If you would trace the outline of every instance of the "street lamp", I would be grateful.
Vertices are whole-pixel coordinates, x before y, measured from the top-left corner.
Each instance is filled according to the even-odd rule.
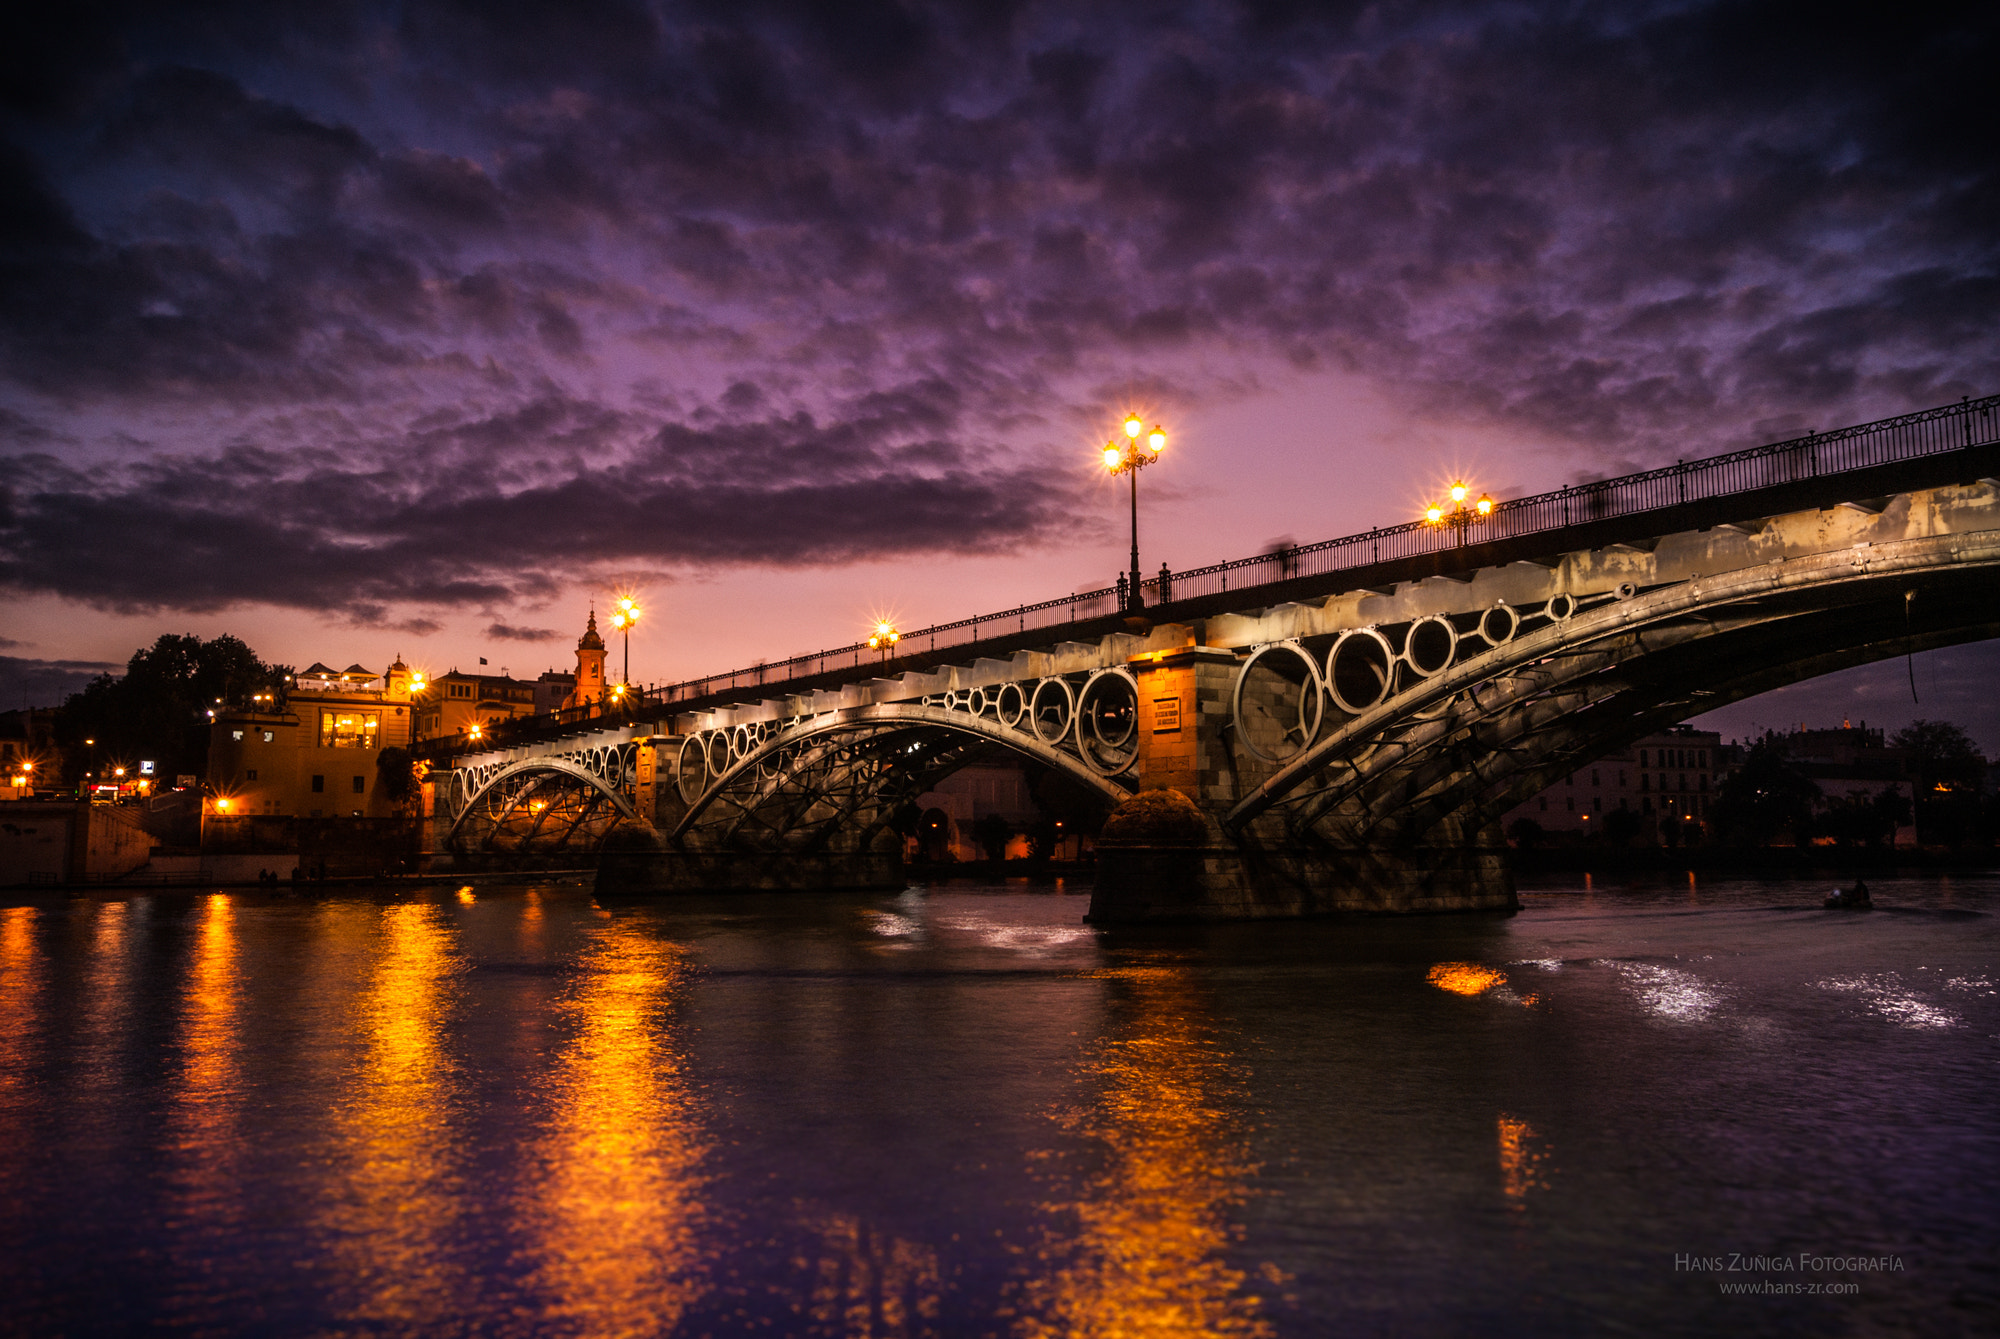
[[[1136,414],[1128,415],[1123,425],[1127,441],[1121,445],[1115,438],[1106,442],[1103,451],[1104,465],[1111,476],[1126,474],[1130,481],[1131,540],[1129,584],[1126,600],[1126,610],[1135,611],[1141,607],[1140,576],[1137,535],[1136,477],[1138,471],[1158,460],[1166,442],[1166,435],[1159,425],[1154,426],[1143,445],[1138,441],[1145,427]]]
[[[629,637],[631,628],[638,620],[640,611],[631,597],[625,597],[620,599],[610,621],[614,629],[622,632],[624,637],[624,682],[629,683]]]
[[[1468,505],[1466,499],[1470,490],[1464,480],[1455,480],[1449,488],[1450,507],[1434,502],[1425,511],[1425,520],[1430,526],[1456,528],[1460,534],[1460,544],[1464,543],[1467,528],[1490,518],[1495,506],[1494,500],[1483,492],[1475,502]]]
[[[881,659],[885,661],[900,638],[900,633],[888,622],[880,620],[866,642],[870,649],[878,650]]]

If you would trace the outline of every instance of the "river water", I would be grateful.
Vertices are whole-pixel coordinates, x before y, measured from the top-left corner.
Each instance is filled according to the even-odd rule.
[[[55,898],[0,905],[0,1319],[9,1332],[384,1335],[1305,1335],[1993,1333],[2000,1316],[2000,878],[1880,879],[1871,914],[1820,911],[1818,885],[1675,878],[1524,888],[1520,915],[1106,931],[1084,925],[1086,888],[948,885],[877,897],[598,902],[583,883]]]

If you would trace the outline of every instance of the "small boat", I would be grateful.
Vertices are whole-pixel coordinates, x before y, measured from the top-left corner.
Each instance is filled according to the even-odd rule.
[[[1867,887],[1864,881],[1857,880],[1853,888],[1833,891],[1825,900],[1824,907],[1828,909],[1872,909],[1872,904]]]

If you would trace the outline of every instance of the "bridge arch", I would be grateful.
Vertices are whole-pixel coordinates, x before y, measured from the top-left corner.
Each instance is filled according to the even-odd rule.
[[[454,814],[445,840],[455,851],[542,851],[595,845],[617,821],[638,817],[628,786],[635,774],[633,745],[597,745],[572,756],[544,756],[454,770],[452,792]]]
[[[996,690],[980,712],[929,702],[897,702],[845,709],[799,720],[774,731],[739,753],[693,798],[670,832],[670,841],[714,847],[753,845],[822,846],[836,839],[867,844],[904,800],[913,799],[989,746],[999,746],[1058,772],[1111,806],[1130,794],[1134,784],[1124,779],[1136,760],[1136,748],[1120,767],[1108,770],[1040,737],[1028,709],[1015,710],[1007,724]],[[700,749],[705,766],[710,742],[697,735],[683,739],[681,750]]]

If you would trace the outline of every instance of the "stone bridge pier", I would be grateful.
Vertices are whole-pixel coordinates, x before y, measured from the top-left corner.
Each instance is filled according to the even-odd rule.
[[[1354,813],[1334,813],[1307,830],[1293,827],[1282,812],[1266,811],[1234,825],[1229,821],[1243,800],[1276,777],[1312,726],[1325,723],[1326,704],[1312,701],[1318,668],[1311,650],[1289,640],[1244,650],[1195,643],[1196,628],[1160,630],[1187,636],[1186,645],[1145,654],[1133,661],[1139,708],[1137,774],[1139,789],[1171,788],[1195,802],[1208,832],[1201,842],[1100,841],[1092,920],[1102,923],[1164,919],[1242,919],[1350,912],[1428,912],[1513,909],[1517,901],[1497,816],[1472,819],[1454,813],[1418,832],[1374,833],[1357,826]]]

